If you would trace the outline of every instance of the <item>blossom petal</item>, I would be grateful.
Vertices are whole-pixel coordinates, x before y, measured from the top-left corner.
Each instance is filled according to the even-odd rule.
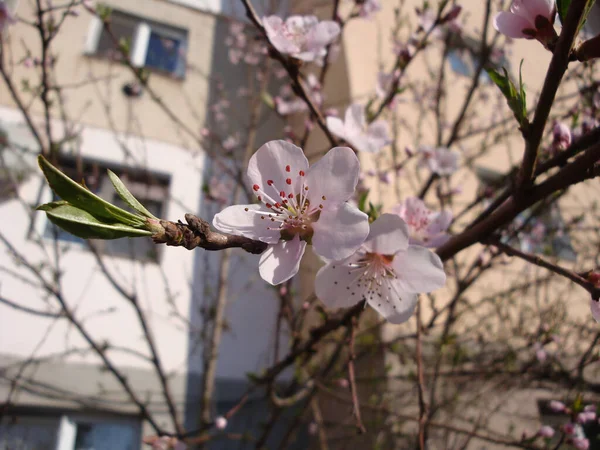
[[[364,108],[363,106],[357,103],[354,103],[347,108],[345,114],[345,128],[347,134],[362,134],[366,126],[366,120]]]
[[[352,306],[365,297],[367,285],[363,284],[362,289],[355,284],[361,273],[356,271],[351,271],[349,266],[345,264],[346,260],[341,262],[331,262],[322,267],[318,272],[315,281],[315,292],[318,298],[329,308],[342,308]]]
[[[212,222],[214,227],[221,232],[239,235],[271,244],[277,243],[280,239],[280,232],[276,229],[269,229],[271,223],[261,218],[261,213],[268,214],[272,212],[261,205],[253,204],[249,205],[236,205],[230,206],[215,215]]]
[[[360,168],[359,161],[353,151],[347,147],[335,147],[309,169],[305,183],[309,188],[307,196],[310,201],[312,206],[323,205],[323,209],[336,208],[340,203],[349,199],[354,193],[358,180]]]
[[[387,122],[382,120],[378,120],[370,124],[367,130],[367,136],[368,134],[371,150],[371,152],[377,152],[391,142],[390,136],[390,132],[389,127]]]
[[[531,38],[531,36],[525,35],[523,32],[524,29],[532,29],[532,26],[526,18],[509,12],[500,12],[494,17],[493,24],[495,29],[506,36],[513,38]]]
[[[322,209],[319,219],[313,225],[314,234],[312,238],[312,243],[315,253],[327,259],[338,261],[346,258],[352,255],[363,244],[369,233],[368,216],[354,207],[344,202],[339,208],[331,210]]]
[[[390,281],[391,292],[387,299],[377,296],[370,300],[367,300],[370,306],[374,309],[388,321],[393,324],[400,324],[406,322],[413,315],[418,299],[417,295],[413,293],[401,292],[393,281]]]
[[[328,128],[331,132],[339,138],[346,139],[344,124],[340,118],[332,116],[326,116],[326,124]]]
[[[392,266],[396,274],[399,290],[413,293],[430,292],[435,290],[444,286],[446,279],[442,263],[438,255],[429,250],[424,247],[414,245],[410,245],[406,251],[397,252],[392,262]]]
[[[522,2],[521,7],[526,10],[529,17],[534,24],[535,22],[535,18],[540,15],[548,19],[553,24],[554,6],[554,0],[528,0]]]
[[[277,285],[286,281],[295,275],[299,271],[300,262],[305,250],[306,242],[300,240],[298,234],[290,241],[282,241],[274,245],[270,245],[267,249],[261,256],[259,264],[259,271],[260,275],[264,280],[273,285]]]
[[[301,49],[293,41],[286,37],[284,30],[284,24],[282,19],[277,16],[271,16],[267,17],[263,17],[262,21],[269,40],[274,47],[279,51],[283,53],[292,53],[297,52]]]
[[[336,39],[341,30],[338,22],[326,20],[319,23],[311,29],[307,37],[307,43],[308,49],[314,51],[322,49]]]
[[[409,231],[408,226],[404,220],[398,216],[393,214],[383,214],[370,225],[370,232],[364,247],[367,251],[387,255],[393,255],[400,251],[409,249]]]
[[[443,210],[437,213],[433,213],[431,217],[431,221],[426,229],[427,234],[432,235],[436,235],[443,232],[447,230],[452,220],[453,216],[452,212],[449,210]]]
[[[251,185],[257,185],[262,192],[271,198],[262,200],[275,202],[280,200],[279,192],[283,190],[287,194],[291,193],[296,194],[300,192],[303,179],[299,175],[300,171],[307,173],[309,164],[302,149],[284,140],[275,140],[266,143],[259,148],[252,156],[249,161],[247,173]],[[286,170],[289,166],[289,172]]]

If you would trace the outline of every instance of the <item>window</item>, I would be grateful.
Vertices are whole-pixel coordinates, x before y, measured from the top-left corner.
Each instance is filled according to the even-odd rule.
[[[114,42],[126,41],[129,45],[131,64],[137,67],[143,67],[179,78],[185,77],[188,34],[186,30],[159,23],[113,9],[110,15],[110,34],[105,28],[99,18],[94,17],[86,45],[86,54],[108,57],[120,58],[121,54]]]
[[[538,204],[534,205],[517,216],[508,229],[519,230],[515,237],[506,242],[510,245],[518,247],[524,252],[556,257],[569,261],[576,261],[577,255],[571,244],[571,239],[569,235],[558,204],[554,202],[549,205]],[[504,185],[504,175],[494,170],[478,167],[476,173],[480,182],[479,194],[481,195],[488,191],[490,195],[501,190]]]
[[[106,173],[108,168],[117,174],[136,198],[153,214],[159,218],[165,215],[170,180],[168,176],[137,169],[125,168],[84,159],[79,161],[70,158],[66,158],[61,160],[59,165],[63,172],[73,179],[79,181],[83,180],[88,188],[97,195],[116,205],[125,209],[129,209],[115,191]],[[94,246],[109,256],[128,257],[136,260],[152,262],[159,262],[162,247],[154,245],[150,238],[142,237],[138,238],[124,238],[113,240],[94,240]],[[74,236],[58,228],[48,221],[45,233],[46,237],[55,237],[61,240],[74,243],[85,244],[84,240]]]
[[[49,414],[43,415],[27,415],[7,416],[0,424],[0,450],[136,450],[140,448],[140,425],[137,419],[129,417],[101,417],[65,414],[66,415]]]

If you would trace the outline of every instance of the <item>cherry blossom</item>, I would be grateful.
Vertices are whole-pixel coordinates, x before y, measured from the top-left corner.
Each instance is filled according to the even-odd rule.
[[[381,0],[365,0],[360,3],[359,15],[364,18],[369,18],[375,13],[381,10]]]
[[[316,16],[291,16],[284,21],[278,16],[263,17],[263,24],[269,40],[274,47],[281,53],[288,54],[297,59],[309,62],[318,60],[325,56],[327,51],[326,47],[336,39],[340,32],[340,27],[338,23],[334,21],[319,21]]]
[[[369,234],[368,216],[346,202],[354,193],[359,177],[359,161],[353,151],[346,147],[334,147],[319,161],[309,168],[308,161],[300,148],[286,141],[279,140],[265,143],[250,159],[247,174],[252,189],[261,204],[232,205],[214,216],[213,225],[222,232],[238,234],[270,244],[260,257],[259,270],[262,279],[274,285],[280,284],[296,274],[307,244],[312,244],[316,254],[331,261],[349,257],[360,247]]]
[[[366,241],[354,255],[343,260],[330,262],[320,269],[316,277],[315,288],[316,295],[330,308],[350,307],[363,299],[391,323],[398,324],[406,321],[411,317],[417,302],[417,293],[430,292],[443,286],[446,278],[440,258],[434,253],[424,247],[409,244],[408,226],[398,215],[384,214],[371,224],[370,234]]]
[[[540,429],[537,434],[541,437],[546,438],[551,438],[555,435],[555,431],[551,426],[545,425],[540,428]]]
[[[458,170],[459,157],[459,153],[444,147],[433,148],[431,147],[425,146],[418,149],[421,155],[420,166],[427,166],[432,173],[442,176],[450,175]]]
[[[280,95],[274,98],[276,109],[278,113],[284,116],[308,110],[308,107],[305,101],[294,94],[290,86],[287,84],[280,89]],[[318,106],[322,105],[324,98],[321,90],[321,86],[317,77],[311,73],[306,78],[307,93],[311,98],[314,103]]]
[[[512,38],[539,39],[544,45],[548,43],[556,37],[556,33],[553,28],[556,12],[554,0],[514,0],[508,12],[504,11],[497,14],[494,18],[493,23],[496,30],[505,35]]]
[[[563,412],[566,408],[566,405],[562,402],[554,400],[552,400],[551,402],[550,400],[549,406],[551,410],[557,413]]]
[[[388,94],[393,85],[394,81],[400,76],[400,72],[397,70],[390,73],[380,72],[378,73],[376,87],[376,94],[380,99],[384,99]]]
[[[437,212],[429,210],[423,201],[415,197],[407,197],[404,202],[392,208],[392,212],[398,215],[408,224],[410,235],[410,243],[431,248],[441,246],[449,239],[449,235],[445,232],[451,223],[453,215],[450,210],[445,210]]]
[[[589,441],[587,438],[581,437],[574,437],[572,441],[573,446],[578,450],[588,450],[589,448]]]
[[[224,430],[227,426],[228,422],[226,418],[222,416],[218,416],[215,420],[215,428],[217,428],[219,430]]]
[[[572,141],[572,136],[570,128],[562,122],[555,121],[553,128],[553,147],[559,150],[564,150],[569,147]]]
[[[353,146],[356,150],[374,153],[378,152],[391,142],[389,127],[386,121],[382,120],[378,120],[370,124],[367,124],[365,113],[363,106],[355,103],[351,105],[346,109],[344,121],[337,117],[327,117],[326,122],[328,129],[335,135],[343,139]]]
[[[4,0],[0,0],[0,33],[9,25],[16,23],[16,19],[13,16],[9,9],[7,4]]]

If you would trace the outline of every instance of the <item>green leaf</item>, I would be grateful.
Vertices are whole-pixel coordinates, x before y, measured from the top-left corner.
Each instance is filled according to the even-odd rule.
[[[367,212],[366,206],[366,202],[369,194],[369,190],[364,190],[361,194],[358,201],[358,209],[363,212]]]
[[[118,223],[110,223],[104,222],[95,217],[88,212],[75,207],[71,205],[58,202],[54,202],[50,204],[42,205],[50,221],[64,230],[78,237],[86,239],[116,239],[124,237],[132,237],[149,236],[153,233],[147,230],[138,229]]]
[[[569,6],[570,6],[571,0],[557,0],[556,2],[557,10],[561,23],[564,24]]]
[[[70,204],[80,209],[89,213],[100,220],[112,223],[116,222],[134,227],[145,227],[145,219],[139,216],[117,207],[99,197],[80,184],[72,180],[47,161],[41,154],[38,158],[38,162],[51,188],[57,195]]]
[[[144,216],[150,218],[154,219],[158,219],[139,202],[131,193],[124,184],[118,177],[115,173],[110,170],[107,170],[109,178],[115,189],[115,190],[122,200],[132,208]]]
[[[275,109],[275,103],[273,98],[269,93],[265,92],[264,91],[261,97],[262,101],[267,107],[271,109]]]
[[[68,202],[67,202],[63,200],[60,200],[56,201],[40,205],[34,209],[41,211],[50,211],[55,208],[60,207],[58,206],[68,205]]]
[[[519,87],[518,91],[514,84],[510,79],[507,70],[503,67],[503,75],[493,69],[487,69],[487,72],[490,78],[500,89],[507,101],[508,105],[519,123],[522,130],[526,129],[529,124],[527,117],[527,111],[525,87],[522,81],[521,70],[519,72]]]
[[[585,24],[587,20],[587,18],[595,2],[595,0],[588,0],[587,2],[583,13],[578,27],[578,33],[579,33]]]

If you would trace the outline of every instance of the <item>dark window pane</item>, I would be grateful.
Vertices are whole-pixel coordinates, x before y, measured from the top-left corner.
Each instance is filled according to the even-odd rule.
[[[153,30],[150,36],[145,64],[146,67],[152,68],[171,73],[176,71],[180,58],[181,40],[173,37],[167,37]]]
[[[133,450],[139,447],[139,443],[136,443],[136,430],[130,425],[110,423],[78,423],[75,446],[75,450]]]

